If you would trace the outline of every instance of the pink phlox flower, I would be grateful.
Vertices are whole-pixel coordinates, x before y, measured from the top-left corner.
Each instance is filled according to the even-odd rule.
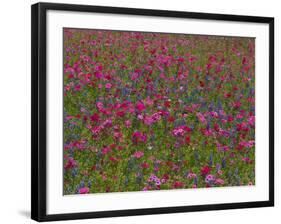
[[[214,181],[215,179],[215,178],[212,174],[208,174],[205,178],[205,182],[208,183],[210,183]]]
[[[133,81],[137,79],[138,79],[139,75],[138,73],[134,72],[133,74],[132,72],[131,79],[132,81],[133,79]]]
[[[137,118],[140,120],[143,120],[144,118],[142,114],[138,114]]]
[[[105,107],[103,107],[103,103],[101,102],[97,102],[96,105],[99,110],[101,110]]]
[[[192,172],[189,172],[187,176],[188,179],[192,179],[197,177],[198,176],[194,173]]]
[[[136,158],[140,158],[145,154],[141,151],[137,151],[132,155]]]
[[[111,127],[112,125],[112,120],[113,119],[109,118],[105,120],[102,124],[103,127]]]
[[[102,149],[102,154],[105,155],[111,151],[111,148],[107,146]]]
[[[106,89],[110,89],[112,86],[112,84],[110,83],[106,83],[105,86]]]
[[[174,136],[183,136],[185,133],[193,131],[192,130],[192,129],[185,125],[180,125],[182,126],[179,126],[175,128],[174,129],[172,132]]]
[[[249,157],[243,157],[242,160],[243,161],[246,163],[250,163],[250,161],[251,161]]]
[[[96,136],[101,132],[102,128],[101,126],[96,126],[91,129],[93,135]]]
[[[126,128],[129,128],[131,125],[131,121],[130,120],[126,120],[125,123]]]
[[[253,127],[255,124],[255,116],[250,116],[248,119],[248,121],[249,125]]]
[[[224,184],[224,180],[220,178],[216,178],[218,179],[215,179],[215,184],[219,185],[223,185]]]
[[[210,114],[213,118],[218,118],[218,113],[214,111],[211,111]]]
[[[145,124],[148,125],[152,125],[154,122],[153,118],[150,116],[145,116],[144,121]]]
[[[174,136],[183,136],[185,132],[183,128],[182,127],[179,127],[175,128],[172,132]]]
[[[149,97],[147,97],[145,101],[147,105],[151,106],[152,104],[153,106],[154,101]]]
[[[157,112],[153,114],[151,115],[153,116],[151,116],[154,121],[159,121],[161,118],[162,112]]]
[[[222,145],[219,145],[221,144],[217,143],[217,147],[218,151],[225,151],[225,152],[230,150],[230,147],[225,145],[226,146]]]
[[[255,142],[254,140],[249,140],[251,141],[242,141],[239,143],[240,145],[245,147],[248,148],[252,148],[254,146]]]
[[[206,123],[206,120],[203,114],[199,112],[196,114],[199,121],[204,124]]]

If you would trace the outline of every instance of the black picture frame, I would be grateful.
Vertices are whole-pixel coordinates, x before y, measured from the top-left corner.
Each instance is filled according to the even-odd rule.
[[[274,206],[274,18],[268,17],[262,17],[218,14],[187,12],[129,8],[109,7],[82,5],[66,4],[43,3],[32,4],[31,23],[32,26],[31,35],[32,46],[31,51],[31,74],[32,78],[31,87],[32,98],[31,113],[32,138],[31,173],[32,177],[31,184],[31,218],[37,221],[47,221],[109,217],[153,214],[185,212],[214,210],[248,208]],[[50,215],[46,214],[46,140],[47,116],[46,111],[47,107],[46,102],[47,91],[46,84],[46,38],[47,34],[46,27],[46,14],[47,10],[57,10],[81,12],[95,12],[117,14],[166,17],[185,18],[223,21],[248,22],[269,24],[269,107],[269,200],[263,201],[237,203],[215,204],[188,206],[168,207],[137,209],[93,212],[61,214],[54,214]]]

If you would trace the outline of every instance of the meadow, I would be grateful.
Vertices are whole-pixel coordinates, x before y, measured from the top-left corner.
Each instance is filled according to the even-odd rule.
[[[255,185],[255,39],[246,37],[232,37],[177,34],[115,31],[64,28],[64,69],[63,73],[64,85],[64,122],[63,126],[64,130],[64,168],[63,191],[65,195],[74,194],[179,189]]]

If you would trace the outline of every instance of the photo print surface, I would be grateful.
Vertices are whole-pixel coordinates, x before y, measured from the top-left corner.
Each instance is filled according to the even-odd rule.
[[[231,187],[255,185],[255,38],[163,33],[64,28],[63,33],[63,139],[63,191],[63,195],[141,191],[220,187]]]

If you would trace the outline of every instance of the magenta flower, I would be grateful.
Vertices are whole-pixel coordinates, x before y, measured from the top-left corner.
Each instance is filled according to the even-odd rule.
[[[101,72],[96,72],[95,74],[96,78],[101,79],[103,75],[102,74]]]
[[[140,138],[142,134],[141,132],[137,131],[136,130],[133,134],[133,138]]]
[[[67,159],[67,162],[65,166],[64,165],[65,169],[71,169],[77,166],[77,162],[71,157]]]
[[[142,133],[138,131],[135,131],[132,136],[133,137],[133,141],[136,143],[140,142],[138,141],[146,142],[147,138],[146,134]]]
[[[105,86],[106,89],[110,89],[112,86],[112,84],[110,83],[106,83]]]
[[[94,113],[94,114],[90,116],[90,120],[94,122],[95,122],[99,121],[99,117],[100,118],[98,114],[96,113]]]
[[[79,91],[81,89],[81,85],[77,84],[79,85],[77,85],[73,88],[77,91]]]
[[[136,109],[141,112],[146,109],[145,105],[140,101],[136,104]]]
[[[88,187],[84,187],[79,189],[79,194],[86,194],[90,192],[90,189]]]

